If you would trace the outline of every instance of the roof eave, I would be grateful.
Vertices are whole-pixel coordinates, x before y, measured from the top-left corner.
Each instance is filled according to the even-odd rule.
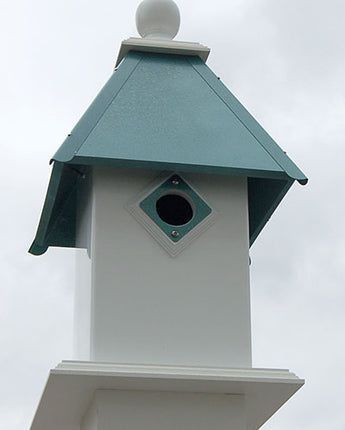
[[[283,171],[267,170],[232,166],[230,165],[215,165],[211,164],[205,165],[166,161],[150,160],[110,158],[106,157],[91,157],[75,156],[66,164],[88,166],[101,166],[124,167],[159,170],[187,172],[195,173],[214,174],[237,176],[243,176],[257,178],[285,179],[302,181],[304,179],[300,177],[290,177],[287,173]],[[58,160],[53,159],[56,163]]]

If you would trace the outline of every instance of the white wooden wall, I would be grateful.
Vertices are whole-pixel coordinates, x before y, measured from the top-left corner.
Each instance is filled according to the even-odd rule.
[[[160,172],[137,169],[117,168],[95,168],[87,199],[81,199],[82,214],[91,222],[83,221],[79,232],[80,242],[91,242],[91,262],[85,254],[79,257],[77,294],[76,317],[79,351],[76,358],[85,359],[85,351],[90,350],[88,360],[124,363],[216,366],[225,367],[251,367],[250,311],[248,253],[248,218],[246,178],[214,175],[182,174],[185,179],[196,186],[218,213],[217,221],[205,232],[176,257],[172,258],[126,210],[125,205],[157,176]],[[84,240],[90,230],[90,239]]]

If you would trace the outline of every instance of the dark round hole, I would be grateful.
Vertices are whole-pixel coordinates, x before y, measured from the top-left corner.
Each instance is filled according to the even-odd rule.
[[[175,194],[167,194],[159,198],[156,203],[156,209],[159,216],[165,223],[176,226],[183,225],[187,223],[192,219],[193,215],[193,211],[192,207],[188,201],[183,197],[179,195]]]

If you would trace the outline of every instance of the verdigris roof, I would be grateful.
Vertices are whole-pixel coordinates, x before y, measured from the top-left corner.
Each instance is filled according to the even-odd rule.
[[[307,181],[306,177],[199,57],[183,55],[159,54],[143,52],[129,52],[67,138],[53,158],[54,166],[37,234],[30,251],[34,254],[41,254],[50,246],[75,246],[75,228],[76,218],[75,201],[79,180],[88,166],[100,165],[123,166],[167,170],[248,176],[249,221],[250,225],[250,242],[253,242],[295,179],[304,185]]]

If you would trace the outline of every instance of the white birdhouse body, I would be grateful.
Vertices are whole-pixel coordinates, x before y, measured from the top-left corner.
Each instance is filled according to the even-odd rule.
[[[62,363],[52,370],[32,425],[31,430],[88,430],[141,429],[256,430],[303,385],[303,381],[287,370],[252,369],[249,280],[249,249],[294,181],[305,184],[308,179],[304,175],[205,64],[210,50],[200,44],[171,41],[179,26],[179,12],[172,0],[144,0],[137,15],[139,33],[151,39],[129,39],[122,43],[115,72],[52,159],[54,166],[38,230],[29,252],[42,255],[50,246],[83,248],[77,251],[77,281],[75,305],[76,360]]]
[[[248,265],[248,228],[247,183],[245,178],[202,174],[184,174],[180,175],[201,198],[206,201],[214,215],[213,223],[202,231],[173,258],[157,239],[130,213],[129,204],[137,199],[139,203],[171,175],[152,170],[95,168],[92,174],[92,180],[86,183],[86,199],[82,199],[80,212],[78,241],[89,244],[89,250],[79,257],[79,285],[76,301],[80,306],[76,320],[79,337],[77,358],[124,363],[249,367],[251,363],[250,312]],[[86,286],[83,277],[84,272],[92,274]],[[89,303],[89,316],[85,312],[85,303]],[[177,227],[171,226],[172,231]]]

